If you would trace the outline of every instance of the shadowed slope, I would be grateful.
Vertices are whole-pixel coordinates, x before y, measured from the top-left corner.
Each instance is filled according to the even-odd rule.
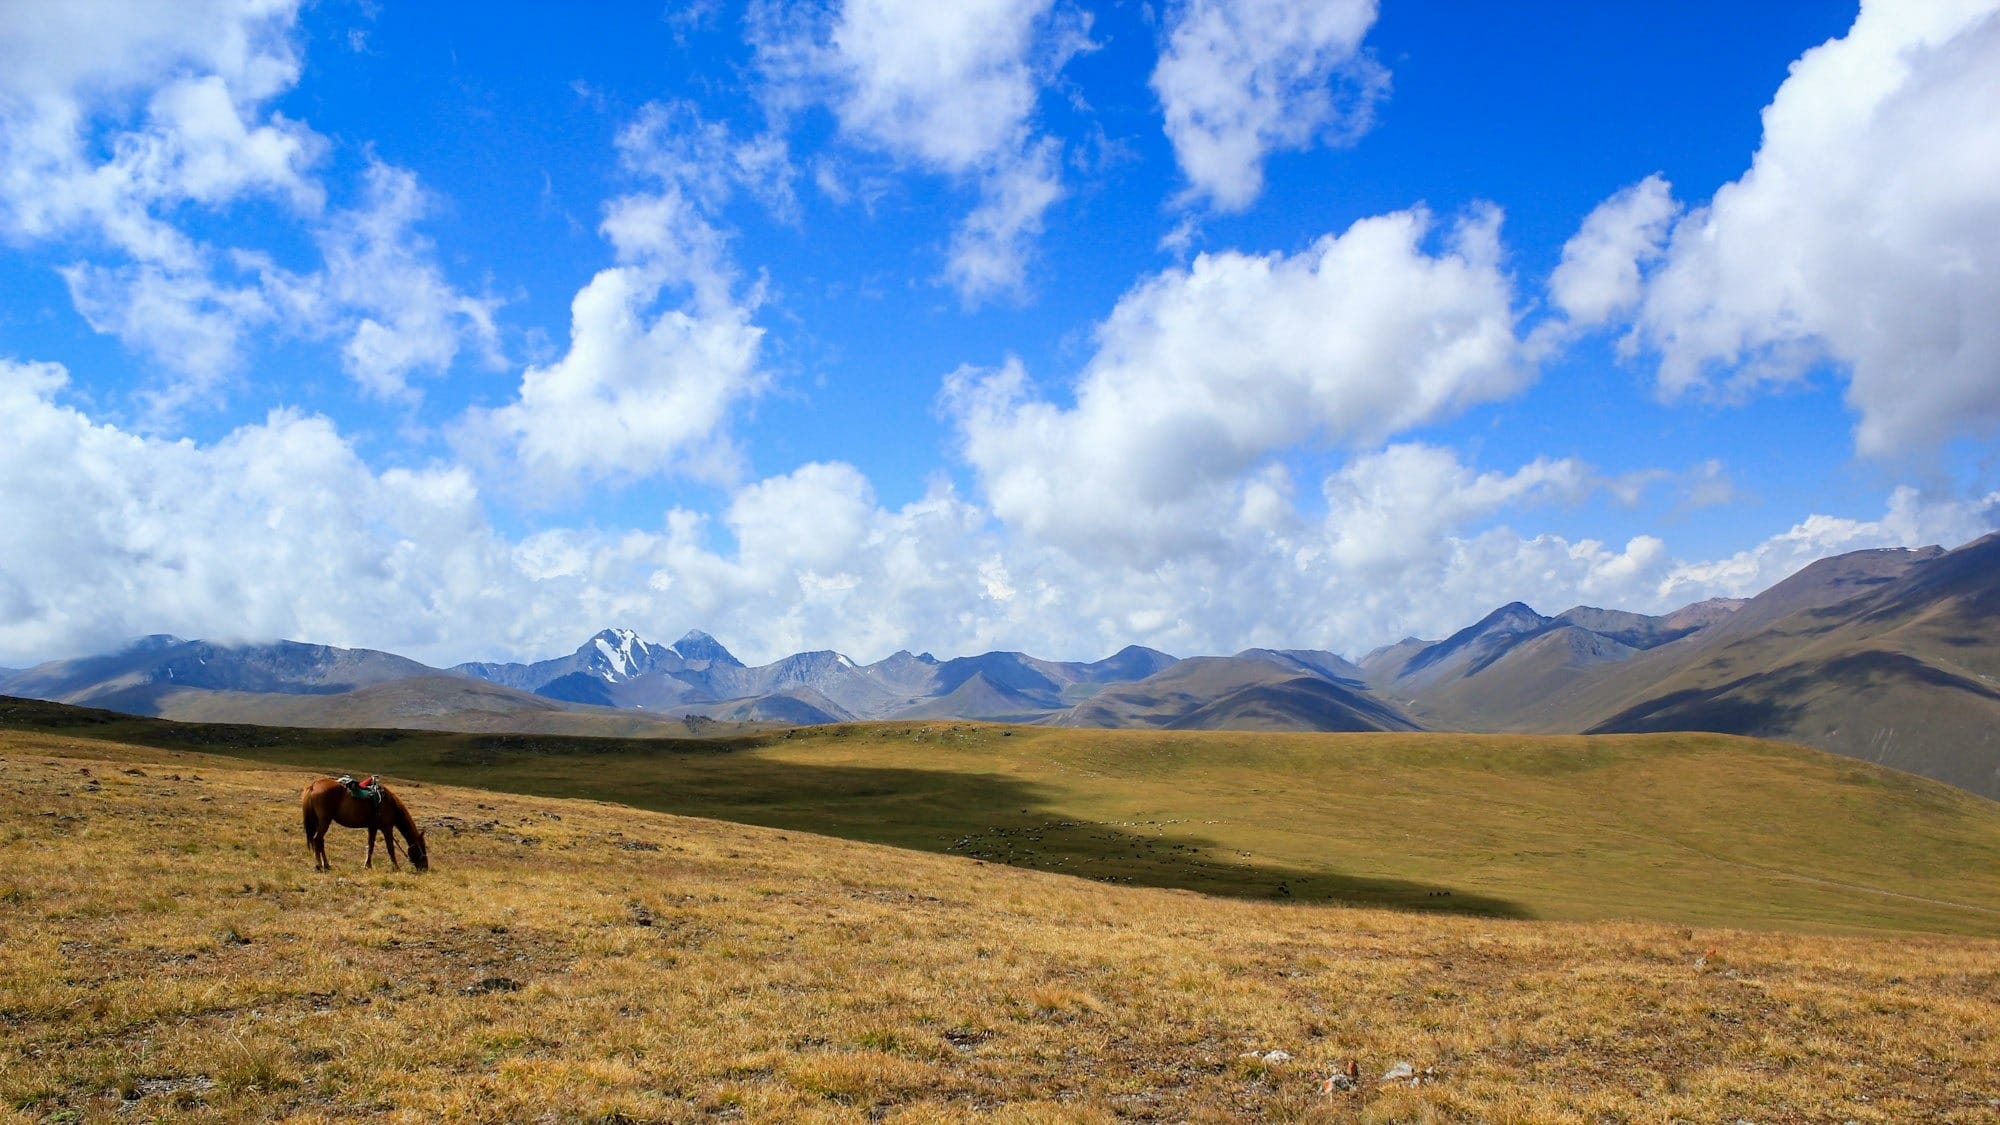
[[[1308,734],[1068,729],[908,723],[828,726],[717,740],[641,740],[193,726],[0,700],[0,723],[230,753],[322,773],[350,770],[707,815],[931,851],[976,852],[985,858],[1096,878],[1235,896],[1362,902],[1420,910],[1495,911],[1547,918],[1635,917],[1759,926],[2000,933],[2000,806],[1943,785],[1800,748],[1707,734],[1545,738],[1429,734]]]
[[[1944,554],[1927,554],[1896,572],[1848,570],[1812,592],[1861,591],[1841,603],[1815,605],[1772,619],[1752,633],[1738,629],[1708,645],[1590,727],[1598,731],[1706,729],[1792,740],[1943,780],[1989,797],[2000,798],[2000,612],[2000,534]],[[1920,552],[1868,552],[1864,563],[1898,563]]]
[[[410,1120],[1103,1121],[1984,1120],[2000,1060],[1993,941],[1901,935],[1886,939],[1768,934],[1639,923],[1562,924],[1236,901],[1090,883],[992,864],[625,808],[393,779],[430,827],[433,874],[362,874],[345,854],[330,877],[309,874],[295,820],[297,770],[44,735],[0,735],[0,1113],[27,1121]],[[1439,1079],[1416,1086],[1372,1081],[1400,1059]],[[1328,1095],[1320,1085],[1349,1058],[1368,1082]]]

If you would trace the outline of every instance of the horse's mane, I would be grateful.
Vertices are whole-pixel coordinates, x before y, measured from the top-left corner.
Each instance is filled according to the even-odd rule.
[[[413,816],[406,805],[401,801],[400,797],[384,785],[382,791],[383,800],[389,805],[391,823],[402,832],[406,838],[415,839],[418,829]]]

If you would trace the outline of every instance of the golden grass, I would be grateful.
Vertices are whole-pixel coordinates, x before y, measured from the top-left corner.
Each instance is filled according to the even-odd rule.
[[[592,1120],[1222,1121],[1991,1121],[2000,1110],[2000,941],[1952,937],[1868,938],[1681,928],[1670,924],[1530,922],[1212,899],[1185,892],[1118,887],[958,858],[629,809],[405,782],[397,788],[431,830],[433,874],[361,870],[362,834],[340,829],[328,841],[335,872],[316,876],[300,832],[296,793],[309,774],[190,754],[0,733],[0,1116],[17,1121],[193,1119]],[[1322,1094],[1321,1082],[1349,1057],[1361,1063],[1360,1089]],[[1419,1086],[1376,1082],[1398,1060],[1433,1079]]]

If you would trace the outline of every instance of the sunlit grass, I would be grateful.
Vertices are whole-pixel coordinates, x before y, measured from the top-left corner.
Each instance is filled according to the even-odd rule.
[[[361,833],[330,836],[331,875],[314,875],[297,819],[301,772],[33,735],[0,735],[0,1112],[15,1119],[580,1120],[1116,1120],[1720,1120],[1991,1121],[2000,1093],[2000,942],[1958,937],[1848,937],[1636,922],[1547,922],[1235,900],[1125,886],[771,829],[404,781],[397,788],[432,829],[433,874],[361,870]],[[1323,1095],[1320,1083],[1346,1058],[1361,1062],[1361,1089]],[[1401,1060],[1436,1081],[1388,1087],[1373,1080]]]

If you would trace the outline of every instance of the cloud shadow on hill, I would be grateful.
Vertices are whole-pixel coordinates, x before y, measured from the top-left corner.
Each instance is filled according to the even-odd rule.
[[[643,809],[810,832],[1130,885],[1270,901],[1324,902],[1498,917],[1532,917],[1522,904],[1452,886],[1261,863],[1219,841],[1163,824],[1119,825],[1075,820],[1059,811],[1057,793],[1042,785],[991,774],[915,768],[777,761],[745,752],[762,740],[725,741],[620,739],[375,730],[300,730],[227,724],[178,723],[10,698],[0,705],[0,728],[51,730],[300,766],[322,772],[363,771],[407,779],[554,797],[600,800]]]
[[[528,757],[486,747],[477,752],[477,762],[441,760],[434,772],[401,762],[397,769],[447,782],[613,801],[646,809],[804,831],[1088,878],[1107,883],[1184,890],[1229,897],[1308,902],[1315,901],[1504,917],[1530,917],[1520,904],[1457,887],[1255,862],[1215,840],[1161,826],[1126,826],[1076,820],[1057,811],[1056,794],[1041,785],[993,775],[895,767],[801,763],[727,753],[650,754],[629,764],[595,754],[572,769],[545,751]]]

